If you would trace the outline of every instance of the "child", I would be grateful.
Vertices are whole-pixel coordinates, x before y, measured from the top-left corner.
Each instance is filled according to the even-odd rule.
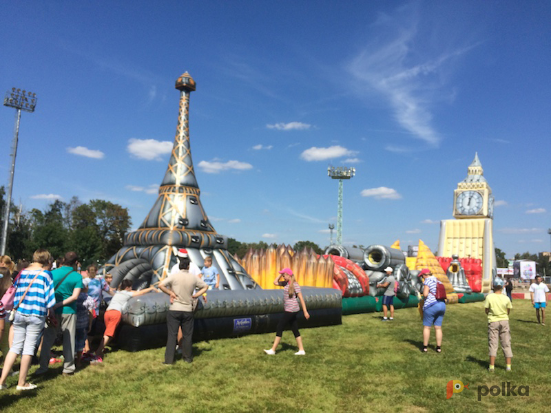
[[[85,346],[85,342],[87,339],[87,335],[91,327],[92,321],[95,317],[95,301],[92,297],[88,295],[88,287],[83,287],[77,299],[76,312],[76,325],[75,346],[76,362],[78,366],[81,361],[83,350]]]
[[[511,348],[511,338],[508,320],[508,316],[512,307],[511,301],[507,296],[502,294],[503,290],[503,285],[494,285],[494,294],[488,294],[484,303],[485,311],[488,316],[488,332],[489,354],[490,359],[489,368],[489,372],[494,372],[495,361],[497,353],[498,342],[501,341],[502,350],[506,359],[506,370],[511,372],[511,360],[513,356]]]
[[[137,297],[145,294],[150,291],[156,290],[154,286],[138,291],[132,291],[132,280],[124,279],[121,283],[118,290],[113,297],[104,315],[105,331],[101,342],[95,354],[95,358],[92,363],[103,363],[103,352],[105,347],[114,336],[117,328],[122,318],[122,310],[125,304],[133,297]]]
[[[300,309],[297,301],[297,297],[299,299],[303,310],[304,316],[307,320],[310,318],[306,308],[305,302],[303,298],[299,284],[296,282],[294,274],[290,268],[283,268],[273,282],[275,286],[284,286],[284,315],[277,327],[276,337],[273,344],[272,348],[263,352],[269,355],[275,355],[275,351],[281,340],[283,330],[287,323],[289,323],[296,339],[299,350],[295,355],[305,355],[305,353],[296,318]],[[285,281],[283,282],[278,282],[282,274]]]
[[[537,321],[543,326],[545,326],[545,319],[546,297],[546,293],[550,292],[546,284],[541,282],[543,278],[539,275],[537,275],[534,283],[530,285],[529,292],[530,290],[532,304],[536,310]],[[541,322],[540,319],[540,308],[541,310]]]
[[[210,290],[219,288],[219,284],[220,278],[218,271],[215,267],[212,267],[212,258],[207,256],[204,260],[205,267],[201,271],[201,276],[203,280],[208,286]]]

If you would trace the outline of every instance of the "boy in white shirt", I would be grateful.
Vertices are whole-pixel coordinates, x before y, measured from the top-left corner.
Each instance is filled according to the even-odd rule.
[[[536,310],[537,320],[541,325],[545,326],[546,293],[550,292],[546,284],[542,283],[542,278],[540,275],[536,275],[535,283],[532,283],[529,289],[531,296],[532,304]],[[540,319],[540,308],[541,310],[541,322]]]

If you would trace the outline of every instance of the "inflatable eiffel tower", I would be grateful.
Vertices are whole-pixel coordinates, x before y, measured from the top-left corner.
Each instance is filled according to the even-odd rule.
[[[227,238],[217,233],[210,222],[201,204],[199,187],[195,176],[191,154],[189,131],[189,111],[190,93],[196,90],[196,83],[187,72],[177,79],[175,87],[180,91],[180,101],[176,135],[171,155],[166,173],[159,189],[159,195],[155,203],[139,229],[126,235],[123,247],[104,266],[104,271],[113,274],[113,285],[118,285],[124,278],[134,280],[134,288],[145,287],[166,277],[171,267],[177,263],[174,249],[186,248],[191,259],[199,268],[203,266],[205,257],[210,256],[220,275],[220,289],[240,290],[257,288],[256,284],[243,268],[227,250]]]

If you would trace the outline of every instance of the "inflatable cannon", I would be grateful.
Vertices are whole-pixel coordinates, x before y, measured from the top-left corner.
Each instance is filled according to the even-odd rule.
[[[211,290],[207,293],[206,302],[201,298],[195,314],[194,341],[241,336],[248,334],[268,333],[276,331],[276,327],[283,314],[283,294],[281,290],[258,290],[244,291]],[[167,337],[166,317],[170,304],[168,295],[161,293],[150,293],[131,299],[123,309],[123,324],[117,336],[118,345],[127,350],[132,351],[165,346]],[[302,293],[310,316],[310,320],[305,320],[301,311],[298,320],[300,328],[316,327],[341,324],[342,308],[342,293],[334,289],[302,287]]]
[[[467,281],[464,269],[463,269],[460,261],[458,255],[452,255],[453,260],[450,263],[450,264],[446,272],[446,274],[452,285],[455,292],[457,293],[470,294],[473,292]]]

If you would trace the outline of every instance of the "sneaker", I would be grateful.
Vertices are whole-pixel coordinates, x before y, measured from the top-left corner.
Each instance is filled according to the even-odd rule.
[[[37,388],[37,385],[31,383],[27,383],[23,386],[19,386],[19,385],[15,388],[19,391],[22,391],[33,390]]]
[[[381,322],[382,321],[390,321],[386,318],[382,318]]]
[[[299,351],[293,354],[296,355],[305,355],[305,351],[303,350],[301,350]]]
[[[545,326],[545,323],[542,322],[541,325],[544,326]]]
[[[511,367],[506,367],[506,371],[512,371]]]
[[[489,369],[488,367],[488,371],[491,373],[494,373],[495,372],[495,368],[490,367]]]
[[[99,364],[103,362],[103,361],[102,357],[97,356],[89,363],[92,364]]]
[[[391,318],[388,319],[391,320],[391,321],[395,319],[391,317]]]
[[[264,350],[264,352],[268,355],[274,355],[276,354],[274,350],[270,349],[268,350]]]
[[[34,375],[42,375],[47,373],[48,371],[47,367],[46,369],[37,369],[34,373]]]
[[[7,390],[8,388],[8,386],[6,385],[0,385],[0,390]]]

